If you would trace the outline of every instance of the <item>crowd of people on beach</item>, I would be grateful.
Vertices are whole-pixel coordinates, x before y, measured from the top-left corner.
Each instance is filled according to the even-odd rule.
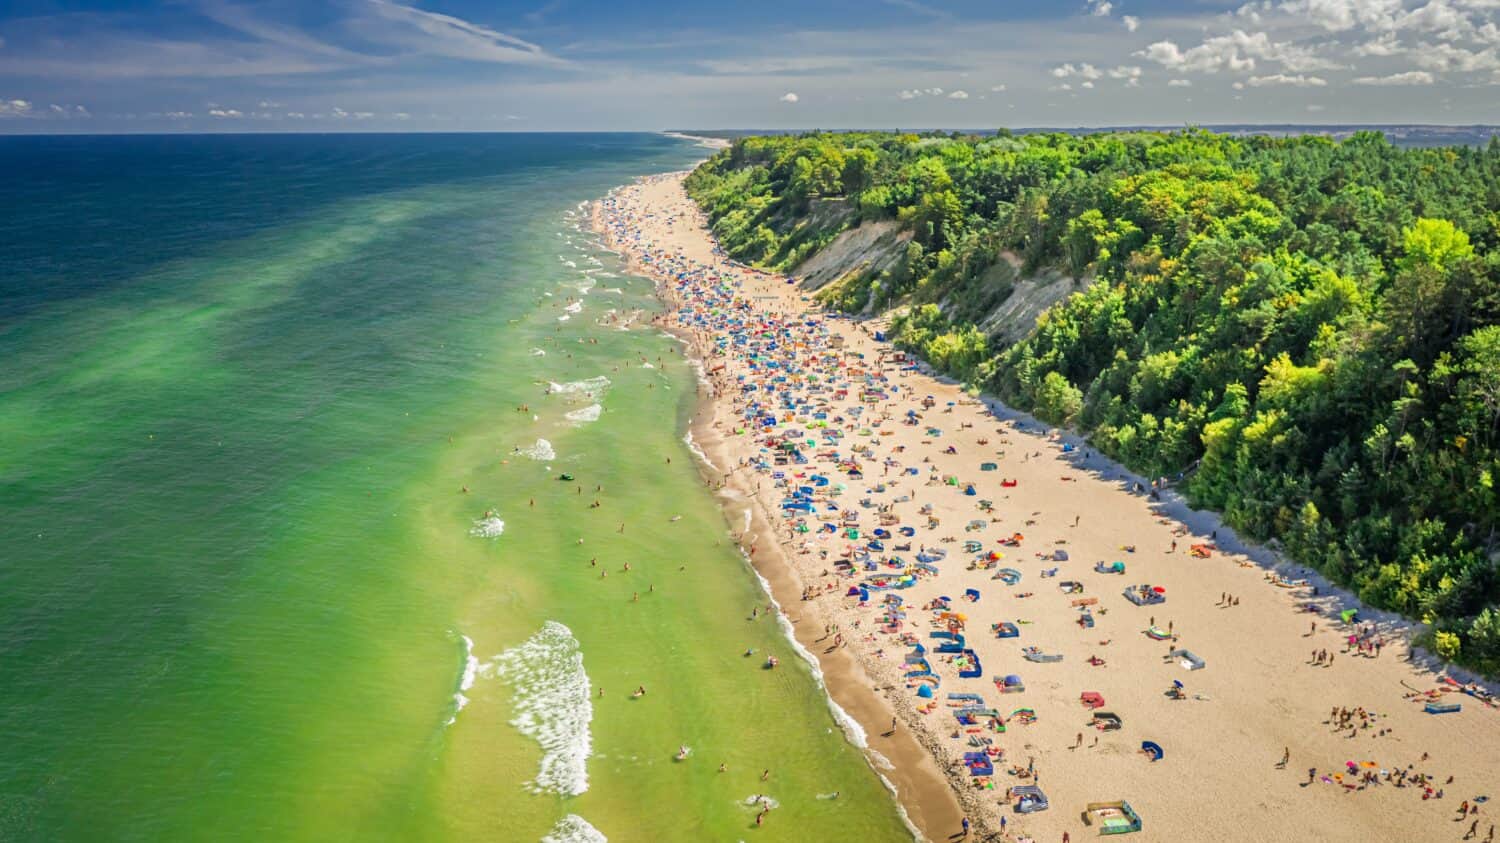
[[[728,465],[712,467],[715,489],[734,482],[756,497],[785,551],[803,562],[802,601],[832,602],[857,614],[847,630],[832,620],[822,626],[829,651],[854,647],[898,692],[896,710],[935,735],[951,736],[922,722],[942,709],[936,687],[966,689],[949,695],[948,708],[961,724],[943,750],[966,807],[978,816],[984,830],[1009,839],[1025,839],[1024,820],[1006,819],[1000,809],[1011,807],[1003,777],[973,771],[991,766],[1017,784],[1038,785],[1036,759],[1005,765],[1001,737],[1036,722],[1039,712],[1029,706],[1004,715],[984,701],[1025,690],[1018,677],[995,674],[981,684],[979,658],[965,640],[983,634],[974,616],[1002,600],[1014,610],[1041,586],[1018,585],[1024,575],[1039,582],[1057,577],[1068,546],[1067,535],[1026,536],[1044,513],[1003,515],[1006,501],[1015,509],[1016,481],[997,472],[1006,458],[1034,461],[1043,450],[1005,448],[1020,426],[989,417],[993,430],[975,429],[975,422],[944,423],[957,404],[919,397],[912,363],[863,325],[843,323],[794,297],[774,295],[790,279],[735,264],[720,252],[696,259],[649,235],[652,227],[702,226],[701,218],[682,208],[672,217],[614,196],[605,201],[603,219],[609,240],[655,279],[670,308],[653,322],[686,341],[701,364],[702,388],[719,400],[711,425],[720,436],[755,442]],[[1323,774],[1309,768],[1307,786],[1321,781],[1357,791],[1384,785],[1419,789],[1423,800],[1444,798],[1443,784],[1414,765],[1386,768],[1352,763],[1349,769]],[[1389,738],[1395,727],[1363,707],[1335,707],[1326,722],[1332,732]],[[1085,636],[1110,613],[1077,577],[1057,584]],[[993,571],[992,589],[941,594],[934,582],[963,557],[970,571]],[[1203,661],[1183,648],[1183,633],[1172,618],[1162,630],[1151,613],[1145,635],[1168,644],[1164,661],[1199,670]],[[1387,642],[1374,624],[1347,625],[1338,633],[1349,653],[1376,659]],[[1182,555],[1176,539],[1188,531],[1178,525],[1161,555],[1205,559],[1218,550],[1216,529]],[[1088,747],[1080,730],[1066,749],[1093,749],[1112,739],[1120,718],[1089,721],[1098,730]],[[1137,584],[1122,590],[1129,601],[1155,609],[1166,600],[1162,585]],[[1126,573],[1127,563],[1099,561],[1088,587],[1097,587],[1102,576]],[[1171,485],[1161,478],[1132,487],[1155,503]],[[753,561],[766,538],[751,533],[748,520],[739,538]],[[1317,646],[1307,664],[1331,668],[1335,653]],[[1039,545],[1033,569],[1005,557]],[[991,628],[1014,635],[1032,622],[1021,616]],[[943,518],[965,506],[973,511],[967,524],[944,523]],[[1225,590],[1216,607],[1238,608],[1243,595]],[[1061,525],[1088,530],[1083,514],[1070,513]],[[1075,448],[1054,437],[1046,445],[1061,457]],[[1033,646],[1023,662],[1047,663],[1049,654]],[[1178,701],[1191,698],[1178,680],[1165,696]],[[1126,560],[1138,550],[1133,539],[1117,546]],[[1105,647],[1114,639],[1094,634],[1090,647]],[[920,438],[890,436],[897,429],[918,430]],[[1293,754],[1288,747],[1276,767],[1286,770]],[[1087,663],[1105,668],[1106,660],[1093,652]],[[1478,810],[1478,803],[1464,802],[1464,819]],[[966,475],[997,471],[982,483]],[[1299,594],[1316,597],[1316,586],[1305,586]],[[771,808],[767,807],[754,817],[758,827]],[[902,595],[923,594],[920,606]],[[967,471],[952,466],[973,459]],[[1087,464],[1093,454],[1073,453]]]

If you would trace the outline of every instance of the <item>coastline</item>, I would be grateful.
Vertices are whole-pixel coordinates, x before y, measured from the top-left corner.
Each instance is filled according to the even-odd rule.
[[[889,723],[897,714],[894,707],[877,693],[874,677],[846,650],[824,650],[815,628],[838,621],[834,614],[818,611],[819,603],[808,607],[801,601],[803,585],[795,567],[777,539],[763,503],[738,473],[724,475],[716,468],[736,464],[725,438],[713,426],[717,394],[712,384],[703,376],[705,359],[693,335],[666,323],[654,326],[679,340],[698,368],[697,404],[686,434],[698,452],[695,462],[707,488],[728,476],[725,486],[712,491],[731,537],[739,544],[743,560],[774,602],[785,633],[812,666],[835,720],[892,794],[917,841],[944,840],[960,825],[963,813],[950,777],[938,769],[933,748],[921,744],[908,727],[890,733]],[[623,244],[617,242],[602,221],[602,204],[595,200],[588,208],[592,228],[606,247],[619,255],[627,272],[652,280],[660,300],[669,309],[680,305],[667,286]],[[788,605],[812,609],[794,616],[787,612]],[[759,544],[762,535],[773,539]]]
[[[1183,674],[1169,658],[1163,666],[1157,640],[1142,641],[1138,630],[1103,630],[1117,619],[1100,617],[1099,630],[1074,630],[1069,610],[1021,621],[1030,643],[1070,650],[1071,664],[1037,666],[998,651],[1005,642],[975,642],[991,675],[1022,671],[1031,679],[1054,677],[1059,681],[1038,682],[1018,701],[1042,714],[1043,722],[1010,730],[1025,737],[1014,758],[1039,760],[1049,771],[1047,789],[1059,811],[1024,817],[997,810],[995,791],[976,789],[943,741],[945,729],[918,709],[893,660],[886,660],[873,633],[857,646],[823,651],[817,657],[831,698],[873,736],[885,731],[892,709],[903,722],[888,752],[884,736],[870,739],[871,749],[890,759],[895,770],[886,770],[870,755],[877,770],[892,778],[898,797],[922,832],[939,840],[956,830],[956,815],[940,808],[944,801],[970,816],[981,835],[1001,833],[1000,817],[1010,817],[1006,840],[1029,833],[1083,832],[1073,809],[1083,803],[1125,797],[1138,807],[1155,830],[1183,835],[1213,828],[1212,839],[1248,839],[1256,833],[1274,833],[1278,823],[1327,840],[1367,839],[1370,831],[1419,834],[1434,817],[1425,797],[1420,809],[1399,809],[1387,793],[1354,800],[1309,802],[1315,794],[1338,789],[1297,787],[1291,772],[1265,774],[1259,755],[1280,755],[1283,743],[1298,763],[1336,769],[1339,757],[1394,756],[1414,770],[1412,753],[1438,749],[1445,769],[1472,783],[1492,776],[1480,748],[1496,749],[1491,711],[1477,710],[1454,732],[1421,715],[1385,713],[1412,697],[1401,693],[1407,682],[1430,683],[1435,679],[1419,665],[1404,662],[1405,628],[1370,612],[1388,641],[1386,658],[1363,662],[1342,654],[1337,668],[1308,661],[1306,646],[1338,647],[1337,619],[1304,636],[1307,606],[1319,603],[1318,622],[1336,614],[1340,594],[1316,579],[1317,591],[1272,589],[1265,551],[1226,536],[1207,560],[1187,559],[1187,544],[1217,542],[1220,528],[1213,513],[1191,512],[1173,494],[1156,503],[1128,490],[1135,477],[1121,467],[1088,452],[1088,442],[1053,430],[986,397],[976,401],[953,383],[924,372],[901,373],[901,389],[910,395],[912,387],[935,396],[947,410],[929,410],[931,420],[949,430],[947,441],[973,448],[952,434],[984,424],[1008,447],[997,454],[1007,477],[1016,477],[1026,494],[1000,488],[995,474],[983,478],[984,495],[999,498],[996,511],[1017,529],[1072,548],[1074,567],[1098,558],[1126,557],[1132,572],[1128,579],[1091,575],[1071,566],[1067,574],[1087,583],[1090,595],[1099,593],[1121,614],[1145,610],[1121,602],[1115,583],[1139,583],[1141,572],[1173,589],[1173,602],[1161,611],[1178,624],[1173,643],[1193,629],[1193,649],[1205,654],[1220,670]],[[806,601],[800,589],[821,584],[805,538],[799,558],[796,535],[780,536],[770,515],[781,496],[773,489],[768,497],[756,494],[744,465],[758,443],[724,434],[722,422],[736,419],[728,397],[717,396],[714,373],[700,371],[699,406],[689,432],[715,466],[729,467],[727,476],[700,465],[707,484],[726,483],[719,493],[727,523],[780,603],[804,648],[817,653],[826,639],[815,639],[817,621],[858,629],[864,606],[855,607],[827,582],[819,598]],[[786,287],[780,278],[713,256],[711,239],[696,208],[683,204],[680,173],[645,178],[624,187],[636,191],[638,207],[661,217],[652,233],[673,248],[733,274],[745,287],[736,297],[763,300],[765,310],[782,316],[816,310],[796,287]],[[1131,723],[1131,740],[1140,740],[1139,726],[1150,728],[1151,739],[1171,738],[1173,765],[1143,767],[1117,732],[1095,752],[1070,752],[1074,731],[1088,719],[1060,713],[1068,703],[1078,712],[1078,688],[1100,688],[1127,718],[1162,707],[1160,687],[1177,675],[1190,682],[1200,703],[1173,709],[1170,722],[1151,716]],[[714,357],[709,338],[669,323],[683,303],[661,274],[638,259],[632,244],[615,241],[597,202],[590,212],[597,232],[626,259],[632,272],[653,279],[669,313],[657,325],[683,340],[700,361]],[[1350,750],[1339,730],[1320,728],[1316,718],[1328,718],[1329,705],[1379,709],[1381,718],[1397,718],[1400,736]],[[1001,587],[971,565],[968,572],[945,568],[940,590],[922,579],[907,599],[962,592],[968,584],[991,595]],[[939,465],[956,473],[973,464],[947,457],[913,431],[897,429],[897,438],[932,463],[933,486]],[[828,320],[846,348],[872,349],[866,324]],[[1105,647],[1108,663],[1129,662],[1128,675],[1081,666],[1081,648]],[[958,525],[973,514],[972,499],[953,501],[936,498],[938,513]],[[1225,613],[1212,599],[1216,593],[1244,594],[1251,605]],[[1186,790],[1214,808],[1212,812],[1170,797]],[[916,402],[906,399],[887,403],[885,419]],[[992,621],[995,596],[973,611]],[[995,694],[988,681],[954,688]],[[1006,565],[1029,565],[1029,550],[1007,559]],[[1053,583],[1036,584],[1029,566],[1025,585],[1052,592]],[[1256,808],[1281,818],[1274,824],[1258,820]],[[882,490],[860,483],[848,496]],[[1268,595],[1294,598],[1297,604],[1262,599]],[[1033,603],[1019,602],[1001,612],[1017,612]],[[933,781],[944,782],[943,795],[933,794]],[[747,530],[742,523],[747,508],[752,519]],[[1028,591],[1013,595],[1020,600],[1035,596]],[[1209,745],[1192,739],[1212,734]],[[1129,554],[1116,541],[1129,539]],[[1149,550],[1136,555],[1136,541]]]

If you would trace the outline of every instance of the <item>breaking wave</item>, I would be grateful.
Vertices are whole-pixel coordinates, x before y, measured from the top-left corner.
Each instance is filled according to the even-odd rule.
[[[561,384],[549,382],[547,393],[572,399],[596,402],[600,400],[611,385],[611,381],[606,376],[598,376],[593,378]]]
[[[542,838],[539,843],[607,843],[607,838],[589,823],[577,815],[569,814],[557,822],[549,833]]]
[[[503,534],[506,523],[491,511],[481,518],[474,521],[474,525],[470,531],[470,535],[483,538],[497,538]]]
[[[548,440],[539,438],[532,446],[525,448],[517,448],[515,453],[539,461],[552,461],[558,458],[552,445]]]
[[[497,656],[493,664],[498,675],[513,687],[516,716],[511,722],[521,733],[537,741],[543,752],[538,773],[529,785],[533,791],[575,796],[588,791],[587,760],[591,753],[591,718],[590,681],[585,671],[579,644],[567,626],[548,620],[539,631],[525,642]]]
[[[597,421],[601,417],[602,411],[602,405],[596,403],[580,409],[571,411],[564,414],[565,418],[576,425]]]
[[[458,715],[469,702],[465,692],[471,688],[478,674],[480,664],[473,652],[473,641],[467,635],[460,635],[464,646],[464,653],[465,665],[458,689],[454,695],[455,708],[446,725],[451,725],[455,722]]]

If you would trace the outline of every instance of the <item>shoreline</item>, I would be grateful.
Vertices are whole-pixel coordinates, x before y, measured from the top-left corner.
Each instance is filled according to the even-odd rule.
[[[688,313],[670,281],[673,277],[647,265],[653,256],[706,279],[732,277],[735,301],[756,318],[778,320],[783,327],[811,318],[826,324],[817,330],[839,337],[845,358],[854,350],[873,351],[877,359],[873,372],[895,374],[890,390],[902,392],[897,399],[864,407],[882,414],[872,428],[917,405],[914,390],[935,395],[946,410],[921,405],[929,419],[927,439],[914,427],[887,428],[868,441],[871,446],[899,443],[930,465],[927,485],[881,508],[899,512],[913,505],[897,505],[917,494],[954,526],[973,516],[973,498],[954,497],[937,483],[940,467],[951,476],[973,469],[975,448],[983,449],[990,435],[999,436],[1003,449],[988,457],[1002,465],[1009,488],[998,488],[999,475],[966,477],[996,501],[986,528],[976,537],[968,533],[978,520],[957,537],[942,538],[944,542],[980,537],[995,523],[1005,521],[1000,537],[1026,532],[1028,551],[1006,551],[1006,565],[1025,570],[1025,586],[1051,593],[1056,582],[1036,584],[1033,556],[1049,559],[1043,564],[1057,570],[1050,553],[1030,553],[1038,533],[1051,546],[1066,545],[1075,557],[1064,575],[1086,582],[1090,595],[1100,594],[1107,603],[1097,606],[1099,629],[1075,629],[1077,604],[1027,591],[996,595],[1004,587],[972,562],[966,572],[953,567],[958,557],[944,565],[941,588],[921,575],[906,596],[905,608],[915,616],[921,600],[936,594],[960,594],[966,585],[987,597],[973,609],[985,622],[1024,615],[1025,643],[1071,653],[1069,664],[1040,665],[1018,659],[1014,643],[983,636],[978,624],[968,631],[973,644],[993,677],[1014,671],[1025,675],[1033,686],[1020,698],[1000,698],[1006,709],[1013,700],[1036,712],[1032,723],[1012,724],[1008,735],[999,735],[1014,758],[1038,761],[1037,781],[1044,766],[1049,772],[1045,786],[1056,810],[1041,814],[1011,814],[996,790],[979,789],[956,762],[964,747],[946,743],[945,714],[919,713],[910,687],[880,645],[897,644],[892,638],[880,639],[866,627],[846,650],[832,648],[818,655],[830,697],[874,736],[884,730],[893,709],[904,723],[892,744],[909,735],[902,752],[888,752],[886,746],[872,737],[871,750],[889,758],[895,768],[897,797],[923,832],[938,840],[956,830],[956,822],[932,814],[933,798],[963,810],[981,835],[1001,833],[1001,818],[1009,818],[1005,839],[1034,832],[1054,839],[1059,830],[1082,834],[1075,809],[1089,802],[1128,798],[1155,831],[1172,835],[1207,834],[1215,839],[1250,839],[1251,833],[1302,833],[1329,840],[1370,839],[1370,834],[1429,835],[1443,809],[1476,794],[1459,789],[1444,803],[1440,787],[1432,804],[1425,794],[1418,807],[1398,808],[1394,788],[1348,800],[1325,801],[1320,794],[1349,791],[1298,784],[1289,770],[1267,773],[1258,760],[1261,755],[1281,756],[1283,744],[1296,765],[1315,764],[1330,773],[1348,758],[1381,758],[1381,772],[1428,767],[1429,749],[1439,750],[1443,773],[1474,784],[1494,777],[1484,758],[1499,755],[1491,712],[1472,699],[1462,714],[1434,720],[1411,708],[1413,682],[1431,684],[1436,677],[1418,665],[1399,660],[1405,649],[1405,627],[1396,628],[1388,617],[1369,612],[1357,628],[1368,626],[1390,652],[1384,659],[1348,649],[1337,653],[1338,667],[1309,660],[1305,647],[1334,648],[1355,626],[1339,623],[1333,601],[1353,599],[1331,591],[1319,580],[1294,588],[1271,588],[1272,553],[1227,535],[1222,545],[1217,543],[1219,527],[1214,513],[1192,511],[1170,491],[1158,502],[1128,490],[1134,474],[1091,452],[1087,441],[1011,410],[988,396],[978,399],[961,391],[956,384],[923,371],[895,370],[880,358],[892,348],[870,342],[869,331],[880,321],[835,319],[807,300],[804,289],[784,284],[780,276],[741,266],[717,254],[697,208],[681,191],[681,173],[644,177],[611,193],[606,203],[628,195],[637,243],[617,242],[602,218],[602,204],[596,203],[590,215],[596,230],[626,259],[631,272],[652,279],[669,311],[656,324],[684,341],[699,359],[718,363],[712,370],[700,370],[699,405],[689,430],[713,463],[730,469],[721,479],[699,465],[709,486],[722,479],[733,494],[720,490],[721,506],[732,533],[737,533],[782,607],[803,606],[784,612],[799,641],[815,653],[825,639],[814,639],[808,619],[858,629],[872,607],[843,596],[856,571],[829,580],[828,563],[814,559],[809,537],[800,538],[769,516],[783,496],[775,487],[762,496],[748,485],[756,480],[746,461],[755,459],[759,444],[752,436],[729,437],[722,423],[738,424],[733,395],[715,396],[716,385],[727,385],[735,375],[757,382],[765,373],[736,366],[740,359],[713,344],[714,335],[671,324],[674,318]],[[1116,629],[1118,616],[1103,617],[1111,609],[1127,617],[1123,623],[1144,625],[1133,613],[1161,612],[1177,624],[1171,643],[1191,634],[1191,647],[1218,669],[1182,673],[1173,660],[1162,660],[1161,640],[1139,636],[1143,630]],[[1073,730],[1088,725],[1088,714],[1077,715],[1079,688],[1103,690],[1114,708],[1131,721],[1125,732],[1105,733],[1084,751],[1073,745]],[[1328,729],[1330,707],[1377,711],[1381,730],[1371,746],[1349,747],[1337,724]],[[1169,585],[1173,601],[1160,607],[1134,607],[1119,598],[1118,585],[1139,582],[1144,571],[1146,581]],[[1142,766],[1131,743],[1144,736],[1170,747],[1172,764]],[[1091,573],[1080,566],[1108,558],[1129,559],[1129,579]],[[1190,684],[1195,702],[1164,702],[1160,689],[1176,677]],[[945,675],[942,689],[996,694],[989,681],[957,680]],[[854,483],[845,500],[888,492],[879,477]],[[1208,558],[1189,558],[1187,543],[1215,544]],[[804,592],[793,602],[791,589],[817,586],[822,576],[824,589],[809,600]],[[1171,797],[1184,792],[1193,795],[1212,811]],[[946,784],[940,798],[921,784],[935,780]],[[908,770],[916,776],[917,793],[898,779]],[[1225,613],[1224,593],[1242,597],[1250,604],[1242,608],[1237,598]],[[1030,608],[1051,602],[1053,613],[1034,617]],[[700,281],[682,282],[690,293],[706,295]],[[748,531],[738,525],[747,506],[753,519]],[[1336,774],[1318,779],[1320,786],[1343,781]],[[643,263],[635,253],[643,244],[652,246]],[[1083,665],[1081,650],[1096,649]],[[1027,783],[997,777],[995,784]],[[1360,784],[1360,791],[1380,786],[1381,782]],[[880,774],[891,774],[867,754]],[[965,450],[938,450],[950,442]],[[1314,632],[1303,634],[1312,613]],[[918,621],[910,625],[919,635],[925,627]],[[836,447],[865,445],[851,439]],[[994,612],[996,601],[1003,601],[998,618]],[[1384,760],[1396,754],[1402,765]],[[829,470],[812,463],[808,471]],[[873,448],[865,457],[874,466]],[[1219,605],[1212,601],[1221,588]],[[697,325],[706,324],[699,311]],[[869,374],[868,363],[857,364]],[[872,436],[868,428],[857,435]],[[1013,746],[1018,736],[1025,744]],[[1406,701],[1405,712],[1395,713]],[[1146,552],[1136,553],[1138,542]]]
[[[810,663],[835,722],[891,792],[916,841],[943,840],[959,826],[963,814],[950,779],[938,769],[932,749],[920,744],[908,728],[887,736],[889,721],[897,713],[871,686],[876,680],[845,650],[824,651],[803,618],[790,616],[785,607],[801,605],[802,583],[790,559],[785,554],[758,496],[733,474],[724,476],[717,468],[736,464],[722,435],[711,424],[718,396],[704,375],[706,361],[692,334],[660,323],[656,327],[679,340],[690,359],[697,362],[696,405],[686,433],[700,450],[693,461],[717,502],[730,536],[738,543],[742,558],[775,604],[785,634]],[[602,203],[594,200],[588,208],[592,228],[606,247],[620,256],[625,271],[653,281],[659,301],[669,310],[680,305],[660,281],[625,245],[616,242],[602,222]],[[819,612],[811,619],[817,624],[833,623],[832,614]],[[723,476],[731,477],[729,484],[715,491],[711,485]],[[763,549],[755,541],[763,534],[774,537]],[[872,745],[872,734],[886,740],[883,749]],[[847,717],[863,734],[850,734]]]

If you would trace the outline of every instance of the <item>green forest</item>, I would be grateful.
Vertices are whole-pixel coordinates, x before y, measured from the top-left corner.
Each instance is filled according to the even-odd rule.
[[[818,293],[823,303],[852,312],[897,311],[891,339],[953,376],[1047,421],[1085,432],[1098,449],[1139,472],[1173,479],[1194,506],[1221,511],[1227,523],[1355,591],[1364,602],[1432,624],[1426,644],[1448,659],[1496,676],[1500,666],[1500,251],[1500,145],[1403,150],[1372,131],[1338,142],[1322,137],[1236,137],[1189,130],[1075,135],[832,133],[740,139],[692,172],[687,185],[728,254],[745,262],[788,271],[848,229],[869,221],[894,220],[911,238],[880,270],[854,271]],[[1012,293],[1013,279],[1046,271],[1074,285],[1018,342],[1004,342],[979,324]]]

